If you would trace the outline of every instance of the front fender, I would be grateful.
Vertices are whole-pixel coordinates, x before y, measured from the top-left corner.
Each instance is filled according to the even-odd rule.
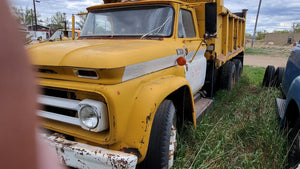
[[[287,102],[288,104],[291,100],[295,100],[295,101],[297,104],[299,108],[300,106],[300,76],[297,76],[293,81],[290,86],[287,97]]]
[[[298,113],[299,116],[300,114],[299,114],[300,112],[288,112],[288,106],[294,101],[297,105],[299,111],[300,103],[300,76],[297,76],[292,82],[289,88],[287,95],[286,105],[285,109],[285,113],[283,119],[281,123],[283,125],[284,120],[288,115],[289,117],[290,113]]]
[[[153,120],[157,109],[160,104],[165,98],[178,89],[183,86],[188,86],[191,93],[189,82],[185,78],[176,76],[165,76],[167,77],[160,78],[146,83],[139,88],[136,96],[134,102],[134,106],[133,110],[129,119],[134,123],[128,123],[127,130],[127,135],[123,139],[128,140],[129,146],[137,147],[142,156],[139,160],[140,162],[145,158],[147,151]],[[193,116],[195,120],[194,107],[193,109]],[[133,137],[134,141],[132,142]]]

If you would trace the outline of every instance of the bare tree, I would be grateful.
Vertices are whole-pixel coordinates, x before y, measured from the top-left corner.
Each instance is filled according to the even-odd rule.
[[[295,24],[297,23],[293,23],[292,27],[292,31],[295,33],[300,33],[300,24],[299,23]]]
[[[82,29],[86,19],[86,15],[84,15],[85,12],[80,11],[78,15],[77,16],[79,17],[79,21],[76,21],[76,23],[79,27],[82,31]]]
[[[34,14],[31,10],[33,9],[28,8],[24,9],[21,7],[22,8],[12,7],[12,10],[13,14],[16,18],[18,22],[18,23],[22,24],[31,25],[33,22]],[[37,19],[39,24],[40,21],[40,23],[44,21],[41,18],[41,14],[37,13]]]
[[[65,28],[63,26],[64,21],[65,23],[65,19],[63,13],[59,12],[55,12],[57,13],[55,15],[51,17],[51,23],[47,25],[49,26],[53,29],[61,29]]]

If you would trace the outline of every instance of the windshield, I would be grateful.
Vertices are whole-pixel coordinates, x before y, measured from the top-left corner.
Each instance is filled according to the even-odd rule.
[[[135,36],[143,38],[146,36],[163,37],[167,37],[172,35],[174,12],[171,6],[161,5],[163,6],[139,6],[122,8],[110,9],[106,9],[94,11],[89,12],[84,26],[82,30],[81,37],[90,37],[105,36],[103,37],[112,36],[124,36],[126,37]]]

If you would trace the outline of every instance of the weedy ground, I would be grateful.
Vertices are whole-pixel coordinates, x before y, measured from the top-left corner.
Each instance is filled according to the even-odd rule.
[[[279,129],[279,118],[277,114],[277,110],[275,100],[276,97],[280,97],[280,91],[277,89],[272,89],[262,88],[261,85],[265,68],[256,68],[245,66],[242,78],[232,91],[218,91],[215,97],[215,103],[212,109],[201,119],[197,123],[197,130],[191,125],[185,125],[179,134],[176,158],[176,160],[173,168],[255,168],[277,169],[286,167],[288,147],[286,140],[286,136],[283,131]]]
[[[257,44],[259,45],[255,45],[252,49],[250,46],[245,48],[245,53],[249,55],[265,55],[275,57],[282,57],[286,58],[290,55],[290,51],[293,47],[292,45],[280,46],[275,45],[271,45]]]

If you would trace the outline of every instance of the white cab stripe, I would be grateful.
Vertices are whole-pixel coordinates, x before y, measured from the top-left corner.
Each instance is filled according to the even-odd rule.
[[[168,56],[166,57],[153,60],[145,62],[127,66],[126,65],[125,70],[122,78],[122,82],[126,81],[143,76],[144,75],[158,71],[177,65],[176,59],[180,56],[176,55],[171,55],[173,56]],[[196,57],[199,57],[204,56],[205,50],[206,49],[202,50],[199,50],[197,53]],[[191,52],[190,52],[187,57],[187,62],[194,55],[195,51]]]
[[[123,82],[129,80],[145,75],[151,73],[177,65],[177,63],[176,61],[178,57],[177,55],[174,55],[170,56],[162,58],[149,61],[132,65],[128,66],[125,67],[125,69],[122,80]]]

